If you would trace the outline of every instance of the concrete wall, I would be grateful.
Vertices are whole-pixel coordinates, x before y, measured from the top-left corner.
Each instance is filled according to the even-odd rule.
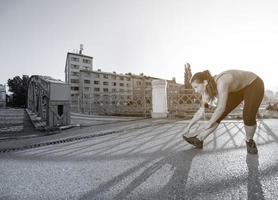
[[[4,85],[0,84],[0,107],[6,107],[6,89]]]
[[[152,83],[152,118],[166,118],[168,114],[167,99],[167,81],[163,80],[153,80]]]
[[[63,84],[51,83],[50,86],[50,100],[53,101],[69,101],[70,99],[70,85],[68,84]]]

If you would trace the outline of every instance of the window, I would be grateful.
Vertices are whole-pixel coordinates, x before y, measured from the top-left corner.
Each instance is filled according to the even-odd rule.
[[[79,87],[71,87],[71,90],[75,90],[73,91],[79,90]]]
[[[71,57],[71,61],[78,62],[79,62],[79,58],[73,57]]]
[[[100,90],[100,88],[94,88],[95,93],[96,92],[99,92]]]
[[[138,81],[136,82],[137,86],[141,86],[141,81]]]
[[[71,97],[76,98],[78,98],[79,94],[71,94]]]
[[[84,94],[83,97],[88,99],[89,97],[90,99],[90,95],[88,94]]]
[[[79,65],[71,64],[71,68],[74,69],[79,69]]]
[[[121,75],[120,80],[124,80],[124,76],[123,78]]]
[[[84,87],[84,91],[90,91],[90,87]]]
[[[108,74],[104,74],[103,77],[103,78],[108,79],[108,77],[109,79]]]
[[[90,72],[82,72],[86,75],[83,76],[87,77],[90,77]]]
[[[116,80],[116,76],[115,75],[111,75],[111,79],[114,80]]]
[[[124,83],[122,83],[118,84],[122,87],[124,86]]]
[[[108,92],[109,91],[108,88],[103,88],[103,92]]]
[[[99,84],[99,81],[94,81],[94,84],[97,85]]]
[[[99,74],[95,74],[96,79],[97,78],[100,78],[100,75]]]
[[[107,82],[103,82],[103,85],[109,85],[109,83]]]
[[[79,83],[79,80],[77,79],[71,79],[71,83]]]
[[[129,84],[127,82],[126,86],[129,87]]]
[[[83,59],[83,63],[90,64],[92,62],[88,59]]]
[[[129,81],[132,79],[129,77],[127,77],[126,80]]]
[[[112,92],[116,92],[117,91],[114,87],[112,90]]]
[[[71,75],[74,76],[79,76],[79,72],[71,72]]]
[[[116,86],[118,84],[116,82],[112,82],[112,86]]]
[[[83,65],[83,69],[88,70],[91,68],[84,66]]]
[[[84,80],[85,85],[86,84],[90,84],[90,80]]]

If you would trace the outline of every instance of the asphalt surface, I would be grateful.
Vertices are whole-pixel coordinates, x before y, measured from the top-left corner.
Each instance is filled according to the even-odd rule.
[[[155,120],[145,121],[131,121],[124,124],[110,124],[109,128],[91,127],[70,130],[70,135],[78,134],[84,135],[92,134],[96,130],[111,131],[116,127],[118,131],[114,133],[98,137],[29,149],[13,152],[0,154],[0,199],[6,200],[13,199],[83,199],[176,199],[278,199],[278,150],[277,146],[278,140],[278,119],[259,121],[255,138],[259,151],[258,155],[247,155],[244,138],[245,136],[242,122],[236,121],[224,121],[215,132],[206,139],[203,150],[195,149],[184,141],[181,136],[186,125],[187,121],[165,121],[161,123]],[[36,138],[36,142],[44,141],[44,137]],[[65,137],[66,131],[59,136]]]

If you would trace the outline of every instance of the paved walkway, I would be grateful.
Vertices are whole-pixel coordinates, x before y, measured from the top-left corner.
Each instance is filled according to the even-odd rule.
[[[259,122],[255,139],[258,145],[259,152],[258,156],[246,154],[243,125],[241,121],[224,121],[215,132],[205,141],[203,150],[198,150],[183,141],[181,137],[187,121],[149,120],[143,120],[124,122],[105,125],[96,125],[84,128],[74,129],[52,136],[25,140],[26,144],[77,136],[83,136],[95,134],[95,132],[112,133],[98,137],[87,138],[42,146],[0,154],[0,199],[90,199],[201,199],[251,199],[278,199],[278,121],[269,119]],[[21,145],[11,141],[6,145]]]

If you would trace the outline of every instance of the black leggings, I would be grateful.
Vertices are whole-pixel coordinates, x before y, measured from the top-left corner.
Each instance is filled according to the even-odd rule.
[[[245,125],[250,126],[256,125],[256,114],[264,96],[264,84],[261,78],[257,77],[252,83],[239,91],[229,93],[227,102],[225,110],[221,117],[215,122],[219,123],[233,110],[243,101],[244,101],[243,115],[243,120]]]

